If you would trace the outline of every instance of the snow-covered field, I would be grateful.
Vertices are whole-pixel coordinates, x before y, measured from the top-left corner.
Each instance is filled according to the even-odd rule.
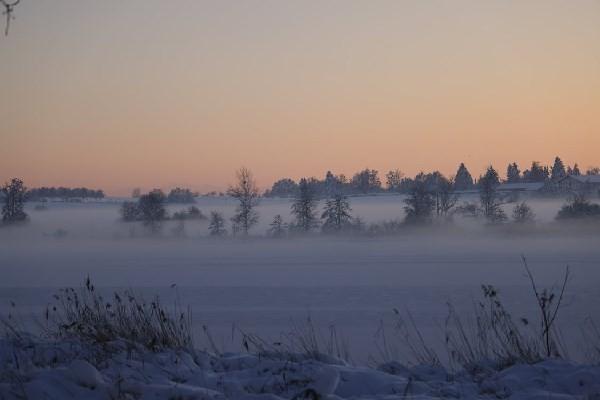
[[[28,390],[52,387],[51,398],[104,398],[118,388],[119,376],[136,375],[135,380],[124,379],[132,393],[141,393],[148,398],[171,398],[240,397],[264,391],[288,398],[314,386],[321,395],[332,394],[342,397],[389,398],[492,397],[516,393],[512,398],[573,398],[599,392],[592,383],[600,381],[598,368],[574,366],[562,361],[548,361],[535,366],[516,366],[474,383],[472,378],[460,374],[449,379],[445,371],[401,370],[396,375],[373,370],[373,360],[380,360],[380,328],[392,326],[395,308],[410,310],[426,338],[442,352],[444,345],[440,327],[446,315],[448,299],[465,315],[472,311],[472,302],[480,296],[479,284],[488,283],[498,286],[503,300],[516,317],[535,317],[536,305],[523,272],[520,256],[525,253],[540,285],[550,285],[560,280],[565,265],[571,265],[572,277],[557,322],[569,347],[572,360],[586,362],[581,329],[587,317],[600,322],[600,240],[598,234],[578,233],[576,229],[557,230],[551,222],[562,202],[553,200],[530,201],[542,226],[533,233],[492,231],[471,221],[459,221],[455,227],[426,231],[410,232],[388,237],[322,237],[276,240],[260,237],[275,214],[281,213],[289,221],[289,200],[264,200],[260,206],[261,222],[249,240],[212,240],[205,237],[206,223],[193,221],[186,224],[187,237],[175,238],[167,225],[161,238],[149,238],[118,221],[118,202],[72,204],[50,203],[45,211],[28,210],[32,221],[27,226],[0,230],[0,314],[16,309],[25,322],[31,314],[40,316],[57,287],[81,285],[88,274],[101,290],[130,287],[148,298],[158,293],[166,304],[177,300],[192,307],[197,348],[209,347],[202,327],[207,325],[218,348],[235,354],[213,358],[203,355],[194,362],[192,356],[170,352],[159,354],[139,354],[130,359],[124,350],[92,369],[76,359],[85,358],[73,353],[79,345],[42,343],[38,340],[22,350],[24,359],[42,358],[32,367]],[[327,337],[331,325],[348,343],[352,364],[338,365],[307,360],[294,362],[260,359],[252,355],[238,355],[244,351],[239,331],[251,332],[273,341],[310,317],[322,337]],[[351,199],[354,211],[368,223],[402,217],[402,199],[392,196]],[[230,215],[235,205],[229,199],[200,199],[198,206],[205,214],[214,209]],[[15,347],[3,341],[1,357],[11,358]],[[61,353],[65,357],[48,367],[48,354]],[[29,398],[46,398],[32,393]]]
[[[384,364],[374,368],[355,366],[333,358],[311,359],[299,354],[285,357],[245,354],[227,354],[216,356],[201,352],[167,351],[151,353],[122,342],[112,342],[105,345],[101,355],[97,350],[76,341],[64,341],[58,344],[24,339],[19,345],[0,339],[0,361],[3,373],[12,370],[14,374],[0,378],[0,398],[7,399],[260,399],[268,400],[285,399],[433,399],[448,398],[481,399],[500,398],[525,399],[596,399],[600,392],[600,366],[579,365],[559,360],[551,360],[532,365],[517,365],[499,372],[483,371],[475,377],[464,372],[452,373],[442,367],[422,366],[408,367],[395,363]]]

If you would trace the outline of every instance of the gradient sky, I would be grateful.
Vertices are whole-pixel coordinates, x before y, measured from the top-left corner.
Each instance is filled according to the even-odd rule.
[[[569,165],[576,161],[583,167],[600,164],[600,1],[420,1],[249,1],[174,1],[22,0],[9,36],[0,38],[0,180],[21,176],[28,186],[51,185],[100,187],[112,194],[128,194],[133,187],[151,188],[183,185],[202,190],[224,187],[233,180],[234,170],[243,164],[253,170],[262,189],[279,177],[322,176],[327,169],[349,175],[367,166],[384,172],[395,167],[411,175],[423,169],[453,174],[459,162],[464,161],[475,176],[490,162],[504,173],[507,162],[517,161],[523,169],[534,159],[549,164],[558,153]]]

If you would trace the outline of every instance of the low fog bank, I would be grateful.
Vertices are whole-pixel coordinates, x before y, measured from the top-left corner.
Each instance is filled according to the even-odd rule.
[[[521,277],[520,254],[529,257],[533,267],[540,270],[540,279],[553,276],[568,263],[582,284],[600,283],[598,268],[600,264],[599,227],[588,224],[577,224],[553,221],[562,200],[529,200],[538,222],[530,227],[507,223],[502,226],[487,226],[478,219],[456,217],[453,223],[425,228],[406,228],[391,236],[342,236],[315,234],[308,237],[270,239],[263,236],[272,217],[278,213],[289,219],[289,199],[266,199],[259,206],[260,222],[247,239],[213,238],[206,237],[207,221],[186,221],[185,236],[175,236],[170,230],[175,221],[167,221],[159,235],[149,236],[141,224],[119,222],[119,202],[79,203],[49,203],[44,211],[28,209],[30,220],[27,224],[0,229],[0,287],[21,287],[78,285],[88,273],[101,286],[167,286],[173,283],[184,286],[335,286],[380,285],[397,286],[478,284],[485,282],[500,284],[519,284]],[[353,211],[367,223],[403,217],[403,204],[399,196],[352,197]],[[215,208],[230,216],[236,203],[227,198],[201,198],[197,205],[205,214]],[[171,212],[184,208],[171,206]]]
[[[148,236],[148,231],[139,223],[128,223],[121,221],[119,209],[124,199],[110,198],[103,201],[77,203],[59,202],[37,203],[27,203],[25,210],[29,217],[28,222],[21,226],[5,227],[0,230],[0,241],[35,241],[53,238],[108,240],[117,240]],[[350,202],[352,215],[361,219],[366,225],[388,221],[402,221],[405,217],[403,195],[383,195],[379,196],[351,197]],[[281,215],[285,224],[293,221],[290,210],[292,200],[264,198],[256,208],[259,216],[258,222],[250,231],[251,236],[265,236],[275,215]],[[527,199],[535,215],[535,221],[540,225],[549,226],[549,232],[562,229],[553,223],[559,209],[564,203],[564,199]],[[209,215],[212,210],[223,214],[228,230],[229,220],[234,214],[237,203],[234,199],[226,197],[200,197],[194,205],[205,215]],[[185,222],[183,236],[190,238],[200,238],[208,235],[208,220],[191,220]],[[461,235],[474,230],[478,235],[483,225],[483,221],[455,216],[451,227],[460,228]],[[164,239],[180,235],[177,221],[165,221],[160,236]],[[187,209],[189,205],[167,205],[168,215]],[[459,204],[478,201],[477,195],[462,195]],[[507,215],[511,215],[511,209],[517,203],[510,203],[503,206]],[[320,201],[318,209],[322,210],[324,202]],[[569,235],[578,231],[570,229]],[[537,232],[544,231],[538,226]],[[562,228],[570,224],[562,223]]]
[[[600,250],[597,237],[487,237],[415,234],[411,235],[375,238],[332,238],[319,236],[310,238],[277,240],[266,239],[230,240],[117,240],[113,241],[69,240],[3,243],[0,258],[2,277],[1,286],[53,286],[76,285],[88,274],[101,286],[166,286],[173,283],[184,286],[320,286],[389,285],[393,286],[478,284],[484,282],[503,284],[520,283],[522,272],[520,255],[525,253],[534,268],[540,271],[540,280],[554,275],[569,263],[583,284],[599,283]]]

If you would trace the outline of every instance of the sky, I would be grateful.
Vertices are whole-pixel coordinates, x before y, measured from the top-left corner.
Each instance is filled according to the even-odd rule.
[[[348,175],[368,166],[383,174],[397,167],[408,175],[436,169],[451,176],[463,161],[475,176],[491,163],[504,173],[507,162],[517,161],[524,170],[534,159],[550,165],[557,154],[568,164],[576,162],[583,168],[600,163],[600,1],[492,1],[383,1],[180,0],[176,2],[147,0],[109,1],[85,0],[36,1],[24,0],[17,6],[9,37],[0,37],[0,181],[18,175],[29,186],[84,186],[104,189],[108,194],[126,195],[136,186],[144,189],[186,186],[200,191],[226,188],[241,165],[251,169],[263,190],[281,177],[323,176],[327,170]]]

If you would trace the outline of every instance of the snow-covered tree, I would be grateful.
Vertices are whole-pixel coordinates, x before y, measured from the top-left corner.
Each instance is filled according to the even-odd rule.
[[[2,219],[4,223],[9,224],[25,221],[27,219],[27,215],[24,211],[27,189],[24,185],[23,181],[17,178],[13,178],[11,181],[6,183],[0,190],[3,196],[3,200],[4,204],[2,210]]]
[[[317,201],[315,197],[314,190],[308,179],[302,178],[299,183],[299,187],[297,195],[291,207],[291,211],[295,218],[294,229],[304,232],[308,232],[317,226],[318,224],[316,213]]]
[[[250,228],[258,222],[258,214],[255,210],[256,205],[258,204],[259,192],[251,171],[243,167],[236,172],[237,184],[229,188],[227,193],[238,201],[235,215],[231,219],[233,226],[234,232],[240,232],[244,235],[247,235]]]
[[[470,189],[473,185],[473,180],[471,175],[466,167],[464,163],[461,163],[457,171],[454,181],[455,186],[456,190],[463,190]]]
[[[324,212],[322,214],[321,219],[324,220],[322,227],[324,232],[338,232],[349,226],[352,222],[351,209],[350,204],[347,197],[338,193],[326,201]]]
[[[521,180],[520,171],[519,167],[518,166],[515,162],[512,163],[507,166],[506,181],[509,183],[517,183]]]
[[[566,173],[564,164],[561,159],[557,156],[555,159],[553,166],[551,170],[551,179],[553,180],[557,180],[567,175],[566,174]]]

